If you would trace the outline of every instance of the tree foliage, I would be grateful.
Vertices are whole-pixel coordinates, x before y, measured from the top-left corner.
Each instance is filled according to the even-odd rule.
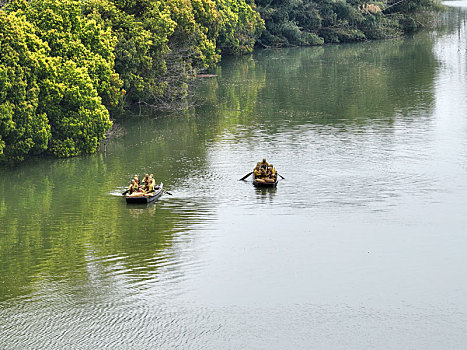
[[[220,53],[240,53],[251,52],[263,26],[263,22],[255,10],[253,4],[247,4],[245,0],[149,0],[145,1],[135,0],[89,0],[84,5],[84,14],[112,30],[118,40],[115,50],[116,63],[115,68],[123,80],[127,96],[127,102],[132,103],[136,102],[150,105],[154,107],[171,106],[173,101],[178,101],[186,95],[188,86],[198,71],[211,67],[219,61]]]
[[[120,88],[121,82],[113,69],[113,53],[114,40],[109,32],[104,30],[94,22],[86,20],[81,13],[81,6],[78,1],[68,0],[25,1],[19,0],[9,4],[4,11],[0,9],[1,23],[0,89],[1,122],[0,127],[1,147],[0,152],[3,160],[21,160],[27,155],[48,151],[59,157],[73,156],[85,153],[93,153],[97,148],[98,142],[112,125],[104,101],[109,107],[117,103],[121,95]]]
[[[266,28],[259,40],[259,44],[264,46],[319,45],[324,42],[331,43],[358,41],[369,39],[378,39],[398,36],[418,29],[427,24],[427,19],[431,18],[430,13],[439,8],[437,0],[383,0],[379,1],[353,0],[257,0],[258,8],[266,24]]]
[[[157,78],[165,73],[165,64],[164,57],[168,50],[167,44],[169,35],[173,33],[175,23],[171,20],[168,12],[161,9],[160,2],[155,1],[150,4],[149,2],[117,0],[113,2],[106,0],[91,0],[84,3],[83,13],[109,30],[116,36],[117,40],[114,52],[115,58],[115,69],[123,81],[127,96],[133,101],[146,100],[150,98],[151,94],[158,94],[162,93],[164,86],[158,82]]]
[[[251,52],[257,40],[264,29],[264,23],[259,14],[254,3],[243,0],[216,0],[217,7],[219,11],[222,20],[220,26],[219,37],[217,41],[222,53],[229,54],[242,54]]]
[[[30,153],[37,153],[46,149],[51,135],[51,130],[46,113],[43,112],[39,106],[40,87],[41,79],[47,76],[50,69],[50,65],[47,59],[48,47],[34,32],[34,27],[26,20],[24,16],[13,13],[8,14],[0,10],[0,95],[0,159],[6,159],[17,160]]]
[[[2,160],[19,160],[28,155],[47,151],[62,157],[95,152],[99,141],[110,127],[109,110],[136,102],[158,108],[172,108],[174,102],[182,100],[187,94],[189,84],[198,72],[218,63],[221,53],[243,53],[251,51],[263,27],[263,22],[251,1],[247,0],[90,0],[83,2],[75,0],[14,0],[2,8],[0,72],[0,152]]]

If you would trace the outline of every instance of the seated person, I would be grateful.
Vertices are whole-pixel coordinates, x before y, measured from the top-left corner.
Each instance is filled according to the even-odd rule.
[[[129,187],[129,194],[131,194],[135,192],[138,192],[139,190],[139,186],[134,179],[131,182],[130,186]]]
[[[269,166],[268,170],[269,174],[268,176],[273,179],[276,180],[277,178],[277,172],[273,165],[274,164],[269,164]]]
[[[262,169],[266,169],[268,168],[268,164],[265,158],[263,158],[262,163],[261,161],[260,165]]]
[[[269,183],[275,182],[275,170],[271,163],[270,163],[266,172],[266,176],[265,181]]]
[[[154,192],[154,191],[156,188],[156,183],[153,174],[151,174],[148,179],[148,181],[144,189],[144,193],[149,193]]]
[[[149,181],[147,185],[143,191],[146,194],[154,192],[155,187],[153,182]]]
[[[254,172],[254,178],[260,178],[261,176],[261,169],[259,165],[257,165],[254,169],[253,174]]]
[[[147,174],[145,174],[145,176],[142,181],[143,185],[146,185],[149,181],[149,175]]]

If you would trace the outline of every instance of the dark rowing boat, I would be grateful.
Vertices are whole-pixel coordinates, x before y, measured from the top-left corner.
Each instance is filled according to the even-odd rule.
[[[266,181],[263,179],[253,179],[253,184],[258,187],[273,187],[277,186],[278,181],[276,178],[276,180],[272,182],[273,181]]]
[[[163,183],[161,183],[156,187],[154,192],[150,194],[146,194],[146,195],[140,192],[135,193],[126,195],[126,202],[130,204],[143,204],[151,202],[155,200],[161,196],[163,192]]]

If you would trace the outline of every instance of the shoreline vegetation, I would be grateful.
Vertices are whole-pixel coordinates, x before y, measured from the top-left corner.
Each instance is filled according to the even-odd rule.
[[[0,163],[14,163],[33,155],[50,154],[61,158],[94,153],[113,125],[111,117],[120,115],[130,106],[137,105],[155,110],[172,110],[177,107],[183,108],[191,84],[197,75],[216,65],[224,55],[238,55],[250,53],[255,48],[322,45],[326,43],[354,42],[398,37],[431,26],[442,6],[438,0],[387,0],[377,1],[355,0],[69,0],[0,0]]]

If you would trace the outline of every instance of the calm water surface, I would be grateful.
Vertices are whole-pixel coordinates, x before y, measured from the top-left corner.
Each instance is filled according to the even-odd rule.
[[[143,117],[120,122],[125,135],[108,140],[104,151],[89,157],[64,160],[34,159],[14,169],[0,169],[0,349],[228,349],[463,349],[467,343],[467,73],[466,11],[458,7],[467,3],[457,1],[444,17],[441,30],[401,40],[309,48],[258,51],[252,56],[224,60],[213,78],[199,79],[196,95],[204,104],[185,112],[159,118]],[[154,173],[171,193],[151,206],[128,206],[120,195],[133,174]],[[264,156],[285,176],[276,189],[255,189],[250,181],[238,182]]]

